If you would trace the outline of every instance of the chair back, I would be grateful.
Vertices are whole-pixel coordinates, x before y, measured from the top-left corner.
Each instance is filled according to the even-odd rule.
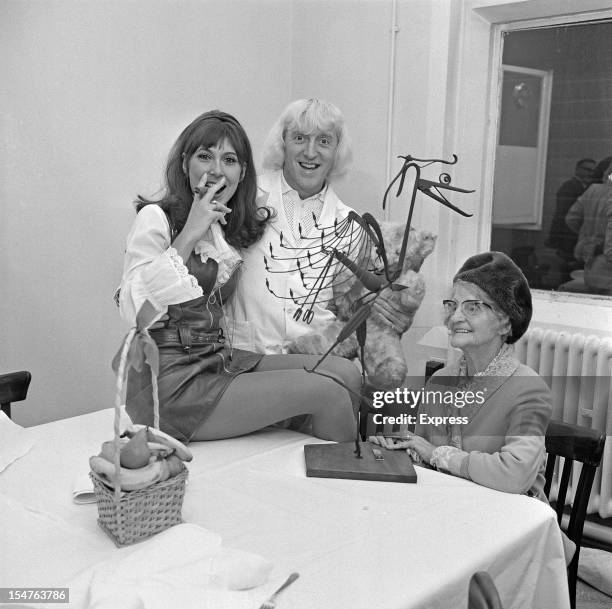
[[[470,580],[468,594],[468,609],[504,609],[500,597],[495,584],[488,572],[482,571],[474,573]]]
[[[559,482],[555,508],[559,525],[561,526],[572,470],[575,462],[581,464],[581,470],[575,489],[566,533],[568,538],[576,544],[576,550],[573,558],[568,567],[568,579],[571,608],[575,608],[576,581],[579,556],[585,519],[590,495],[596,471],[601,462],[606,439],[605,435],[596,430],[560,421],[551,421],[547,429],[545,441],[548,456],[546,465],[544,492],[549,499],[557,457],[564,459]]]
[[[574,462],[580,462],[582,466],[577,486],[574,493],[574,497],[567,534],[570,539],[578,544],[581,538],[590,494],[596,471],[601,462],[606,438],[601,432],[561,421],[551,421],[548,427],[545,440],[548,455],[546,467],[544,492],[549,497],[552,484],[554,470],[557,457],[563,458],[564,462],[558,489],[556,504],[557,519],[560,525],[568,491],[571,473]]]
[[[31,373],[28,371],[20,371],[4,374],[0,374],[0,403],[1,409],[10,419],[11,415],[11,403],[17,401],[25,400],[31,379]]]

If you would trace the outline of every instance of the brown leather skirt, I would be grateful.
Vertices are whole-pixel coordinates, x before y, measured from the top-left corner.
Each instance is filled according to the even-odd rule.
[[[219,343],[198,344],[196,338],[188,350],[169,333],[158,335],[151,331],[159,349],[160,363],[158,379],[158,390],[160,410],[160,429],[184,442],[189,442],[197,430],[217,405],[224,392],[235,377],[256,367],[263,355],[234,348],[230,358],[230,348]],[[127,384],[126,409],[133,422],[153,426],[153,405],[151,375],[149,366],[143,366],[142,371],[129,370]]]

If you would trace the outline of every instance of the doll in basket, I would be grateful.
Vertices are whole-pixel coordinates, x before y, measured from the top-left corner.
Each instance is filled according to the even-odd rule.
[[[352,394],[332,379],[306,372],[303,366],[312,367],[319,357],[302,355],[261,355],[232,347],[232,325],[225,323],[222,306],[240,279],[241,252],[259,240],[273,212],[256,201],[256,176],[250,143],[242,126],[232,115],[216,110],[202,114],[184,129],[170,151],[165,174],[165,188],[161,197],[153,201],[140,196],[136,202],[137,216],[127,238],[123,274],[117,300],[122,318],[134,327],[139,310],[148,301],[155,311],[147,328],[159,351],[158,385],[160,429],[183,441],[222,439],[242,435],[296,415],[312,414],[312,432],[320,438],[347,442],[353,438],[361,376],[352,362],[331,356],[319,368],[354,390]],[[133,422],[153,425],[152,380],[149,366],[130,367],[127,378],[126,405]]]

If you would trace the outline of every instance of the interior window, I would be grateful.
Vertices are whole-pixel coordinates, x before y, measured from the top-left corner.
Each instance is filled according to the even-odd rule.
[[[492,249],[507,252],[524,271],[532,288],[612,296],[612,182],[608,178],[612,156],[612,20],[506,32],[503,45],[498,134],[494,177]]]

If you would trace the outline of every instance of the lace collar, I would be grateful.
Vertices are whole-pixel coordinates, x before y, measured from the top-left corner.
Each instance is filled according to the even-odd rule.
[[[216,282],[213,291],[227,282],[235,270],[243,261],[237,249],[227,243],[220,225],[216,222],[211,225],[209,230],[201,240],[197,242],[194,248],[194,253],[200,256],[201,261],[205,263],[210,258],[214,259],[218,264],[218,269]]]
[[[467,371],[467,361],[464,354],[459,361],[457,375],[461,384],[468,384],[473,382],[474,378],[479,377],[507,377],[512,375],[516,369],[518,364],[517,360],[513,357],[514,349],[512,345],[504,343],[498,352],[483,371],[475,373],[473,377],[469,377]]]

